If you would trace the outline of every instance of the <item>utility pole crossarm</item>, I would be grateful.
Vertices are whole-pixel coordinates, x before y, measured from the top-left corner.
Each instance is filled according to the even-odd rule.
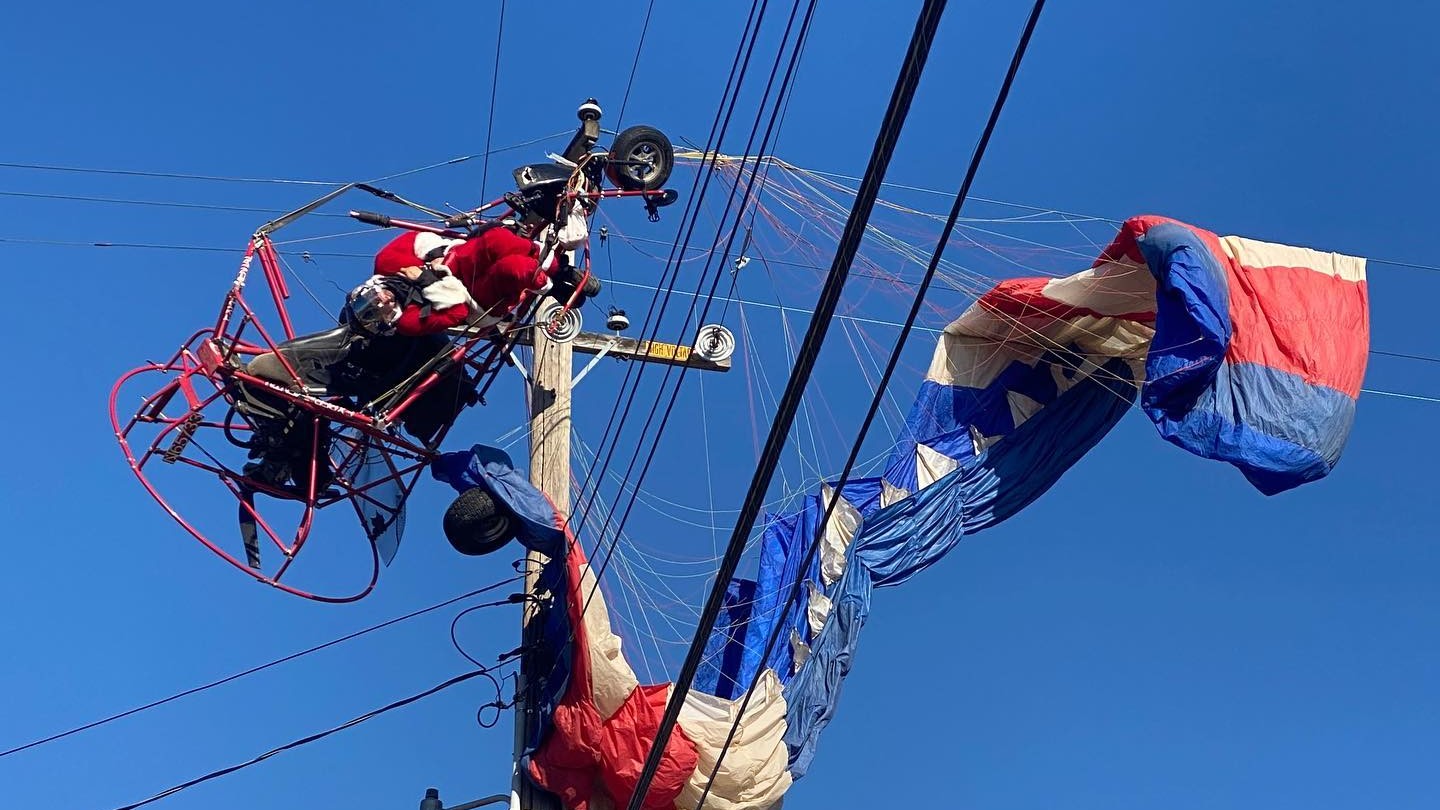
[[[728,372],[732,367],[731,358],[727,356],[717,359],[708,359],[703,351],[697,351],[694,347],[651,340],[638,340],[607,333],[581,332],[568,344],[574,352],[593,355],[608,351],[608,357],[620,359],[689,367],[707,371]],[[534,328],[520,328],[513,333],[515,344],[529,346],[534,345]],[[462,327],[450,330],[450,334],[458,336],[468,336],[474,333],[470,330]]]

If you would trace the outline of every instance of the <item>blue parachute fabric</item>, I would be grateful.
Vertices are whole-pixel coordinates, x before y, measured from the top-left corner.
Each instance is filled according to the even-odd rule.
[[[544,554],[550,559],[540,572],[536,592],[550,595],[541,610],[540,642],[531,651],[535,671],[552,674],[540,682],[537,700],[540,710],[531,713],[525,721],[528,725],[527,740],[546,739],[555,709],[568,686],[575,651],[572,643],[572,629],[563,596],[566,591],[566,575],[564,563],[565,532],[557,526],[559,517],[547,497],[514,468],[512,459],[502,449],[476,444],[469,450],[443,453],[432,462],[431,473],[435,479],[448,484],[460,494],[478,485],[506,505],[518,519],[517,537],[527,549]]]
[[[830,595],[820,575],[821,561],[818,554],[807,568],[799,604],[791,606],[783,618],[779,615],[781,603],[788,599],[797,579],[800,566],[824,514],[824,503],[817,494],[805,498],[799,511],[778,515],[766,515],[761,545],[760,564],[755,581],[737,577],[728,585],[724,610],[707,643],[705,661],[696,680],[697,690],[724,698],[740,697],[762,668],[760,658],[777,624],[784,624],[767,664],[783,685],[796,671],[792,636],[808,642],[810,636],[805,599],[808,586]],[[842,497],[863,514],[878,508],[882,489],[879,477],[847,482]]]
[[[783,684],[794,670],[791,634],[800,631],[805,620],[803,604],[790,605],[782,613],[782,608],[797,579],[802,578],[801,567],[809,537],[813,537],[819,522],[818,497],[808,496],[802,509],[796,513],[777,517],[767,516],[767,526],[762,535],[759,568],[756,579],[753,607],[746,630],[740,668],[732,676],[736,681],[748,685],[762,668],[772,668]],[[766,662],[761,661],[768,640],[777,623],[784,627]],[[818,580],[818,558],[803,573],[803,579]]]
[[[1145,365],[1146,375],[1143,405],[1167,438],[1175,428],[1175,417],[1189,410],[1190,406],[1213,381],[1216,367],[1222,363],[1232,332],[1226,271],[1193,230],[1177,224],[1161,224],[1150,227],[1136,243],[1156,281],[1156,304],[1155,331]]]
[[[1155,280],[1155,332],[1147,355],[1141,405],[1164,439],[1202,457],[1229,462],[1263,493],[1272,495],[1328,475],[1338,462],[1352,425],[1368,352],[1368,302],[1363,259],[1213,234],[1175,221],[1151,217],[1128,220],[1110,251],[1141,258]]]
[[[906,499],[864,515],[863,523],[848,550],[845,573],[830,594],[833,606],[826,624],[810,644],[810,657],[786,686],[787,716],[786,743],[790,751],[792,777],[800,779],[813,759],[819,734],[832,717],[869,609],[872,588],[898,585],[937,562],[965,536],[1003,521],[1037,498],[1114,426],[1132,403],[1135,391],[1124,363],[1114,361],[1071,388],[1050,407],[1042,409],[1015,429],[1009,436]]]
[[[749,683],[738,679],[742,668],[746,634],[755,603],[756,581],[738,578],[730,582],[724,595],[722,606],[715,628],[708,640],[703,659],[692,687],[705,693],[732,700],[743,694]]]
[[[460,493],[477,486],[483,487],[496,499],[506,505],[518,519],[517,537],[527,549],[555,558],[564,556],[565,532],[556,525],[555,511],[550,501],[510,464],[509,457],[503,451],[483,445],[476,445],[469,450],[444,453],[432,462],[431,473],[434,478],[450,485]]]

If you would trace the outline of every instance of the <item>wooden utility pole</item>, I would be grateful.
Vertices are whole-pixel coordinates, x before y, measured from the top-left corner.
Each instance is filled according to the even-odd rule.
[[[535,328],[529,396],[530,438],[530,482],[551,498],[557,512],[568,517],[570,510],[570,461],[572,385],[572,345],[551,340],[542,328]],[[520,758],[529,744],[526,736],[531,716],[538,708],[531,699],[531,683],[545,674],[534,672],[533,655],[522,654],[517,686],[514,759],[516,770],[512,787],[514,793],[513,810],[561,810],[552,795],[535,789],[520,768]],[[548,561],[545,555],[532,551],[527,553],[525,564],[525,593],[534,595],[542,566]],[[535,641],[539,629],[532,624],[539,607],[530,600],[522,605],[522,643],[528,645]]]
[[[571,469],[572,356],[575,352],[631,361],[681,365],[704,371],[728,371],[731,366],[728,350],[733,349],[733,338],[717,326],[701,329],[701,345],[696,347],[623,338],[616,334],[580,333],[570,342],[557,342],[547,335],[545,329],[537,326],[519,342],[532,344],[534,356],[530,372],[530,482],[547,494],[560,514],[570,515]],[[530,716],[540,708],[531,701],[530,685],[548,674],[534,671],[533,657],[522,653],[515,708],[515,772],[512,787],[512,810],[561,810],[554,796],[534,788],[520,770],[519,759],[531,742],[525,738]],[[522,643],[529,645],[538,637],[537,606],[528,600],[523,607]],[[534,593],[540,570],[548,558],[531,551],[526,558],[525,579],[526,593]],[[721,349],[726,339],[731,341],[729,347]]]

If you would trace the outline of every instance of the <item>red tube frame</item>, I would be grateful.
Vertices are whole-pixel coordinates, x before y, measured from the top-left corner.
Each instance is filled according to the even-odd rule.
[[[392,430],[399,416],[441,379],[442,372],[431,371],[393,407],[373,416],[257,378],[241,370],[238,356],[274,352],[277,345],[243,295],[254,260],[257,256],[286,341],[296,336],[285,302],[291,297],[271,236],[276,228],[257,232],[251,239],[214,325],[195,332],[167,363],[145,363],[121,376],[112,387],[109,403],[112,428],[128,465],[147,492],[185,531],[226,562],[260,582],[297,596],[326,603],[352,603],[371,592],[379,580],[379,549],[371,542],[371,573],[366,584],[355,593],[339,596],[316,594],[281,581],[309,537],[317,510],[346,500],[362,516],[362,500],[377,503],[366,492],[387,483],[399,483],[402,508],[451,427],[447,424],[427,444],[413,441]],[[378,449],[389,473],[359,486],[337,474],[329,491],[316,492],[318,434],[312,439],[311,470],[303,497],[239,474],[202,447],[198,438],[232,430],[231,417],[207,421],[202,413],[222,400],[233,407],[233,387],[236,382],[265,388],[267,392],[333,424],[338,444],[344,444],[337,473],[367,447]],[[217,476],[284,559],[272,575],[251,568],[187,520],[144,470],[158,455],[162,463],[181,463]],[[500,356],[514,345],[514,335],[523,327],[513,325],[478,333],[454,345],[446,361],[475,369],[481,402],[501,367]],[[298,502],[303,507],[295,530],[283,538],[246,496],[246,491]],[[122,422],[118,404],[122,386],[151,372],[169,377],[165,384],[142,399],[140,407]],[[602,189],[594,191],[569,190],[565,198],[593,200],[615,197],[658,199],[668,192]],[[463,238],[466,233],[417,222],[391,219],[390,226]],[[588,246],[580,282],[560,312],[571,310],[590,275]],[[532,318],[538,301],[527,293],[516,308],[522,324]],[[141,424],[158,426],[158,432],[143,446],[133,443],[132,432]],[[180,393],[187,409],[181,415],[167,416],[164,411]],[[195,384],[199,376],[215,387],[214,393],[200,395]],[[283,355],[275,353],[299,388],[300,376]],[[246,341],[241,336],[252,324],[262,343]],[[503,197],[475,209],[475,214],[506,204]],[[209,461],[185,455],[194,446]]]

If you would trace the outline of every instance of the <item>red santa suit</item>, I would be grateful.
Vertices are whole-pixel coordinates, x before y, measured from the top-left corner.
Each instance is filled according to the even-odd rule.
[[[426,266],[430,260],[438,258],[449,272],[421,289],[428,306],[407,304],[395,326],[398,334],[414,336],[436,333],[465,323],[474,316],[482,323],[493,323],[511,311],[525,291],[546,289],[549,284],[548,274],[539,266],[537,244],[503,227],[494,227],[469,240],[451,240],[432,233],[406,232],[390,242],[375,257],[374,272],[378,275],[399,275],[405,268]]]

